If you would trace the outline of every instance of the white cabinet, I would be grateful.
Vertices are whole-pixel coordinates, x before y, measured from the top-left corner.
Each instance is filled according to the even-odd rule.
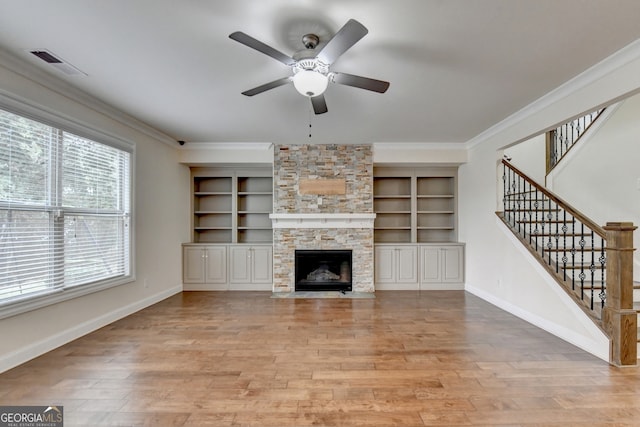
[[[426,244],[410,245],[376,244],[374,251],[375,286],[377,290],[451,290],[464,289],[464,244],[457,243],[449,244]]]
[[[228,287],[227,282],[226,269],[227,259],[227,247],[224,245],[187,245],[183,245],[183,282],[185,290],[224,290]]]
[[[230,268],[230,276],[229,281],[231,290],[272,290],[272,245],[231,245],[229,248],[230,260],[229,264]]]
[[[463,289],[464,277],[464,244],[440,244],[438,245],[420,245],[420,290],[437,289]]]
[[[376,245],[374,251],[374,278],[377,290],[401,290],[418,289],[418,246],[414,245]]]
[[[184,290],[261,290],[272,291],[272,245],[247,245],[241,244],[219,245],[183,244],[183,280]]]

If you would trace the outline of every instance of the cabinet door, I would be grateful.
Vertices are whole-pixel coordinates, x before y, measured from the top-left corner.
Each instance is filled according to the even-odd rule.
[[[251,248],[251,254],[250,252],[251,260],[250,264],[251,270],[251,278],[253,283],[272,284],[272,246],[256,246]]]
[[[464,265],[463,258],[463,247],[459,246],[442,246],[441,253],[442,282],[453,283],[463,283],[463,278]]]
[[[417,252],[417,247],[413,246],[404,246],[396,248],[396,278],[399,283],[418,283]]]
[[[250,247],[244,246],[230,246],[230,283],[242,283],[247,284],[251,282],[250,253]]]
[[[376,283],[395,283],[396,279],[395,268],[395,258],[396,256],[395,247],[389,246],[374,246],[374,279]]]
[[[185,246],[183,249],[183,282],[188,284],[205,283],[205,250],[201,247],[195,247]]]
[[[421,246],[421,266],[420,281],[424,283],[436,283],[441,281],[441,268],[440,270],[441,263],[440,261],[441,251],[440,247],[434,246]]]
[[[206,249],[206,283],[222,284],[226,283],[226,246],[208,246]]]

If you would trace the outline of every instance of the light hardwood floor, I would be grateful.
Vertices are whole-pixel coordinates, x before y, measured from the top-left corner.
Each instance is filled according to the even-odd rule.
[[[436,292],[376,292],[377,299],[271,299],[269,293],[251,292],[182,293],[0,375],[0,405],[64,405],[65,426],[276,426],[421,426],[425,425],[466,426],[640,426],[640,369],[634,368],[618,369],[462,291]]]

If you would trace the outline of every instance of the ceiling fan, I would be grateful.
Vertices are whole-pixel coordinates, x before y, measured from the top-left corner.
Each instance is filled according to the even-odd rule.
[[[331,65],[345,52],[369,32],[359,21],[351,19],[331,38],[320,51],[315,50],[321,40],[316,34],[306,34],[301,38],[304,48],[289,56],[240,31],[229,34],[230,38],[271,57],[292,68],[293,75],[273,81],[243,92],[243,95],[252,96],[292,82],[299,93],[310,98],[315,114],[322,114],[328,111],[324,95],[329,82],[355,87],[381,93],[385,93],[389,86],[389,82],[369,78],[345,73],[334,72],[330,70]]]

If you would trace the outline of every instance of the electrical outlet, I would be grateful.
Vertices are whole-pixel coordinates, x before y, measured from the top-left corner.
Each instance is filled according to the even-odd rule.
[[[148,280],[146,277],[143,282],[143,286],[144,288],[148,288],[149,287]]]

